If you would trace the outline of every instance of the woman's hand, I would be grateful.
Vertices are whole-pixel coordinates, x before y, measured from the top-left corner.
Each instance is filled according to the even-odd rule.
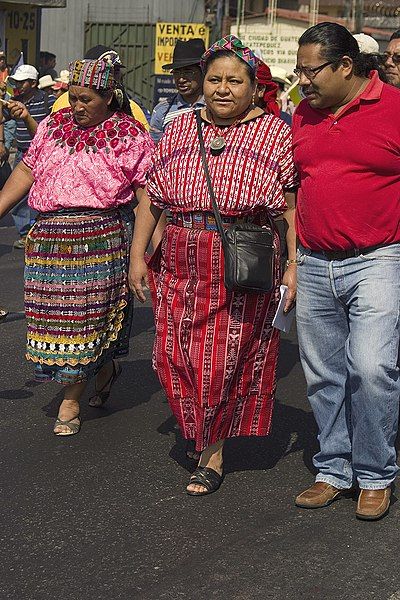
[[[146,297],[144,293],[144,288],[149,289],[148,278],[148,274],[147,265],[144,258],[138,259],[131,259],[129,270],[128,277],[129,286],[132,292],[139,301],[143,303],[146,301]]]
[[[288,266],[284,274],[282,279],[282,283],[288,287],[288,292],[286,302],[284,308],[284,312],[287,313],[295,306],[296,295],[297,289],[297,265],[294,263]]]

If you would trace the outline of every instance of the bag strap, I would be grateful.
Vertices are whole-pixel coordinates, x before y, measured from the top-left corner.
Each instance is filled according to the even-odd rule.
[[[227,241],[226,240],[226,236],[222,221],[221,216],[216,200],[212,184],[207,161],[203,135],[202,132],[200,110],[195,110],[195,115],[198,134],[199,141],[200,145],[200,150],[203,167],[206,177],[208,189],[211,198],[213,211],[216,221],[217,228],[223,242]]]

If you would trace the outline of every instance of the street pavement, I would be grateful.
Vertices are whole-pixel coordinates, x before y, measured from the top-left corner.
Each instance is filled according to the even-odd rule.
[[[225,452],[225,479],[219,492],[204,498],[187,497],[185,490],[192,466],[184,457],[184,445],[151,365],[151,349],[154,329],[150,304],[136,307],[130,357],[123,361],[123,371],[105,408],[93,409],[86,404],[91,385],[82,404],[83,426],[78,436],[60,438],[51,434],[62,390],[54,384],[39,385],[33,382],[31,365],[24,360],[25,322],[23,312],[23,251],[11,249],[16,235],[8,217],[0,222],[0,303],[11,311],[6,321],[0,324],[0,346],[2,369],[0,374],[1,424],[1,557],[0,599],[15,600],[204,600],[214,598],[225,600],[328,600],[355,599],[400,600],[399,549],[399,506],[395,497],[389,516],[374,524],[355,520],[355,499],[342,499],[325,509],[310,511],[294,508],[293,497],[313,482],[312,455],[316,448],[316,427],[305,397],[305,384],[299,361],[295,332],[282,339],[277,399],[271,436],[265,438],[228,440]]]

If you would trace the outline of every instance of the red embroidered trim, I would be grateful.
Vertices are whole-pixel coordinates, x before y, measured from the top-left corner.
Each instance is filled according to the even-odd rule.
[[[48,124],[48,137],[53,139],[57,145],[65,146],[69,147],[69,154],[76,152],[84,151],[95,153],[102,148],[106,153],[110,153],[110,148],[114,149],[121,143],[126,143],[128,138],[137,136],[140,128],[138,123],[128,116],[121,113],[114,115],[105,121],[93,127],[83,128],[74,122],[71,109],[68,107],[51,115]]]

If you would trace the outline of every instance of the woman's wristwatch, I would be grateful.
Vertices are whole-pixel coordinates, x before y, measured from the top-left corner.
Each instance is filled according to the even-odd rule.
[[[294,259],[288,259],[285,264],[286,268],[287,268],[292,264],[298,265],[296,264],[298,264],[298,260]]]

